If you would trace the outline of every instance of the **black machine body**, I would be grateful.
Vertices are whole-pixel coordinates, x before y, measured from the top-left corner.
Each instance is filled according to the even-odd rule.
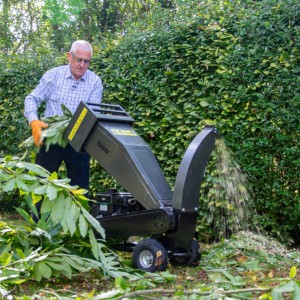
[[[169,262],[182,265],[195,265],[200,261],[199,243],[194,239],[199,202],[200,186],[205,172],[205,168],[215,144],[215,139],[218,134],[215,127],[205,127],[193,140],[185,152],[178,170],[173,191],[169,185],[157,161],[149,146],[137,133],[133,128],[134,121],[119,105],[81,103],[72,118],[65,132],[65,136],[72,147],[77,151],[84,151],[88,153],[123,187],[125,191],[119,191],[111,189],[104,193],[99,193],[96,200],[92,205],[92,213],[104,229],[108,240],[120,240],[124,242],[116,244],[116,248],[122,247],[133,251],[132,259],[135,267],[150,272],[165,270]],[[128,241],[132,236],[144,238],[137,243],[129,243]]]

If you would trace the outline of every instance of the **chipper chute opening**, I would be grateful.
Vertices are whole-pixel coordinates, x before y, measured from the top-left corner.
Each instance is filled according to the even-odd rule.
[[[125,241],[114,246],[133,251],[132,257],[134,266],[140,269],[151,272],[160,271],[166,269],[168,262],[186,265],[195,265],[200,261],[199,243],[194,239],[201,182],[204,176],[205,168],[215,144],[217,132],[215,127],[205,127],[194,139],[189,146],[184,155],[178,171],[173,192],[169,185],[154,155],[149,146],[136,132],[133,128],[134,121],[121,106],[117,105],[85,103],[81,102],[70,122],[65,132],[65,136],[71,146],[77,151],[85,151],[99,163],[126,190],[118,192],[115,188],[97,195],[97,203],[92,206],[92,214],[100,223],[105,230],[107,239]],[[149,236],[136,244],[126,242],[130,236]]]

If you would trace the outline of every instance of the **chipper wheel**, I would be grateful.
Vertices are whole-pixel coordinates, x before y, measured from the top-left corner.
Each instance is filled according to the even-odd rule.
[[[195,240],[193,240],[192,243],[192,249],[190,255],[191,256],[174,256],[176,255],[171,256],[170,261],[170,263],[174,265],[191,266],[196,266],[198,265],[201,258],[201,254],[199,252],[199,247],[200,249],[199,243]]]
[[[149,272],[163,271],[167,268],[168,262],[168,255],[167,251],[163,245],[159,241],[150,238],[146,238],[137,244],[134,248],[132,258],[134,267],[144,271]]]

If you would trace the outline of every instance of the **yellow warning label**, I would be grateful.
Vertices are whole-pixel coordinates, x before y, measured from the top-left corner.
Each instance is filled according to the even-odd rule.
[[[137,136],[137,133],[133,130],[126,130],[114,129],[110,129],[113,134],[116,135],[134,136]]]
[[[70,133],[68,137],[69,140],[71,141],[76,133],[86,114],[87,112],[87,108],[83,108],[82,112],[80,113],[79,117],[76,122]]]

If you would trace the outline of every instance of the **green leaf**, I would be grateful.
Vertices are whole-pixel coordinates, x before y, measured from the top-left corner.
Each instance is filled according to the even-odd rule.
[[[119,277],[115,279],[115,286],[117,289],[126,290],[128,286],[128,284],[127,280],[123,279],[125,278]]]
[[[290,281],[285,284],[281,285],[273,290],[275,291],[274,292],[282,294],[280,293],[289,293],[294,291],[295,289],[295,283],[294,281]]]
[[[31,147],[34,145],[34,141],[33,136],[31,136],[24,141],[20,143],[18,147],[20,148],[24,148]]]
[[[85,218],[81,213],[79,217],[79,222],[78,224],[80,233],[82,237],[85,237],[87,235],[88,229],[88,223],[87,223]]]
[[[50,279],[51,277],[52,271],[50,267],[43,261],[39,262],[38,263],[38,268],[41,275],[45,278]]]
[[[21,161],[16,164],[16,167],[21,168],[23,168],[33,172],[35,174],[42,177],[46,178],[48,177],[50,173],[47,170],[40,166],[36,164],[26,162],[22,161]]]
[[[42,276],[42,275],[39,269],[38,264],[39,263],[36,263],[33,268],[33,275],[35,280],[39,282],[40,280],[41,282]]]
[[[68,231],[69,230],[67,225],[66,218],[63,218],[59,221],[62,227],[64,233],[67,233]]]
[[[209,103],[205,101],[202,100],[200,103],[200,104],[201,107],[205,107],[209,106]]]
[[[62,103],[61,106],[63,113],[66,117],[67,118],[71,118],[73,115],[71,111]]]
[[[6,181],[10,179],[11,177],[11,176],[5,173],[0,172],[0,181],[3,182],[1,181]]]
[[[290,274],[289,275],[291,279],[295,278],[297,273],[297,271],[296,266],[293,266],[290,270]]]
[[[66,262],[74,269],[78,271],[82,271],[83,272],[88,270],[89,269],[85,266],[85,262],[79,257],[75,256],[64,256],[63,258],[65,262]]]
[[[12,253],[8,253],[4,252],[0,255],[0,259],[1,267],[5,267],[11,263],[12,257],[13,256]]]
[[[25,211],[22,209],[17,207],[16,209],[19,214],[26,220],[29,222],[32,220],[31,216]]]
[[[46,179],[51,180],[57,180],[58,179],[58,175],[57,172],[52,172],[54,173],[50,173],[52,174]]]
[[[75,204],[70,201],[68,201],[66,207],[65,205],[65,209],[67,212],[65,219],[66,217],[66,221],[71,237],[76,231],[76,223],[80,214],[80,208],[78,208]]]
[[[59,192],[57,196],[52,202],[54,202],[51,213],[51,218],[53,221],[53,222],[57,223],[61,221],[65,215],[66,211],[65,207],[66,207],[69,201],[71,201],[70,198],[65,198],[64,194],[61,192]],[[45,201],[49,201],[51,200],[45,199],[43,200]]]
[[[46,194],[46,190],[47,186],[46,185],[43,185],[39,186],[33,190],[33,193],[37,195],[42,195]]]
[[[51,212],[53,209],[56,203],[54,202],[56,201],[51,201],[47,199],[44,200],[46,201],[42,201],[41,211],[42,213]],[[36,195],[35,197],[37,197]]]
[[[22,174],[18,175],[18,178],[23,181],[36,181],[37,179],[37,177],[29,174]]]
[[[75,195],[85,195],[88,191],[85,189],[72,189],[72,191],[71,192]]]
[[[63,262],[63,265],[64,267],[62,271],[61,270],[62,274],[64,274],[67,278],[71,279],[72,277],[72,270],[70,266],[67,262]]]
[[[54,186],[50,184],[48,184],[46,188],[46,194],[50,201],[51,200],[56,199],[58,190],[57,187]]]
[[[300,299],[300,286],[298,282],[298,285],[295,281],[294,299]]]
[[[40,195],[36,195],[33,193],[31,193],[32,201],[33,204],[35,204],[39,202],[43,197]],[[48,200],[47,202],[49,202]]]
[[[209,119],[205,119],[204,122],[205,124],[210,126],[211,125],[216,125],[216,121]]]
[[[278,65],[274,63],[271,63],[270,66],[272,68],[278,68]]]
[[[6,182],[2,188],[3,191],[5,192],[9,192],[14,190],[15,188],[16,183],[16,179],[14,178],[13,177],[10,181]]]
[[[262,269],[260,267],[260,263],[258,259],[256,260],[252,260],[244,262],[241,264],[244,266],[249,270],[258,270]]]
[[[199,114],[193,111],[189,113],[191,114],[189,115],[191,115],[197,118],[200,118]]]
[[[18,248],[16,250],[17,254],[20,259],[24,259],[26,256],[22,249]]]
[[[57,263],[50,261],[47,259],[47,266],[48,264],[50,268],[51,267],[53,270],[62,271],[64,268],[64,266],[62,262],[61,263]]]
[[[99,258],[99,249],[97,241],[95,237],[94,232],[91,228],[88,233],[89,233],[89,238],[92,249],[92,252],[94,256],[98,261]]]
[[[93,217],[82,207],[81,206],[81,210],[83,214],[89,223],[93,226],[96,231],[100,233],[103,239],[105,239],[105,233],[104,229],[103,229],[98,221]]]

